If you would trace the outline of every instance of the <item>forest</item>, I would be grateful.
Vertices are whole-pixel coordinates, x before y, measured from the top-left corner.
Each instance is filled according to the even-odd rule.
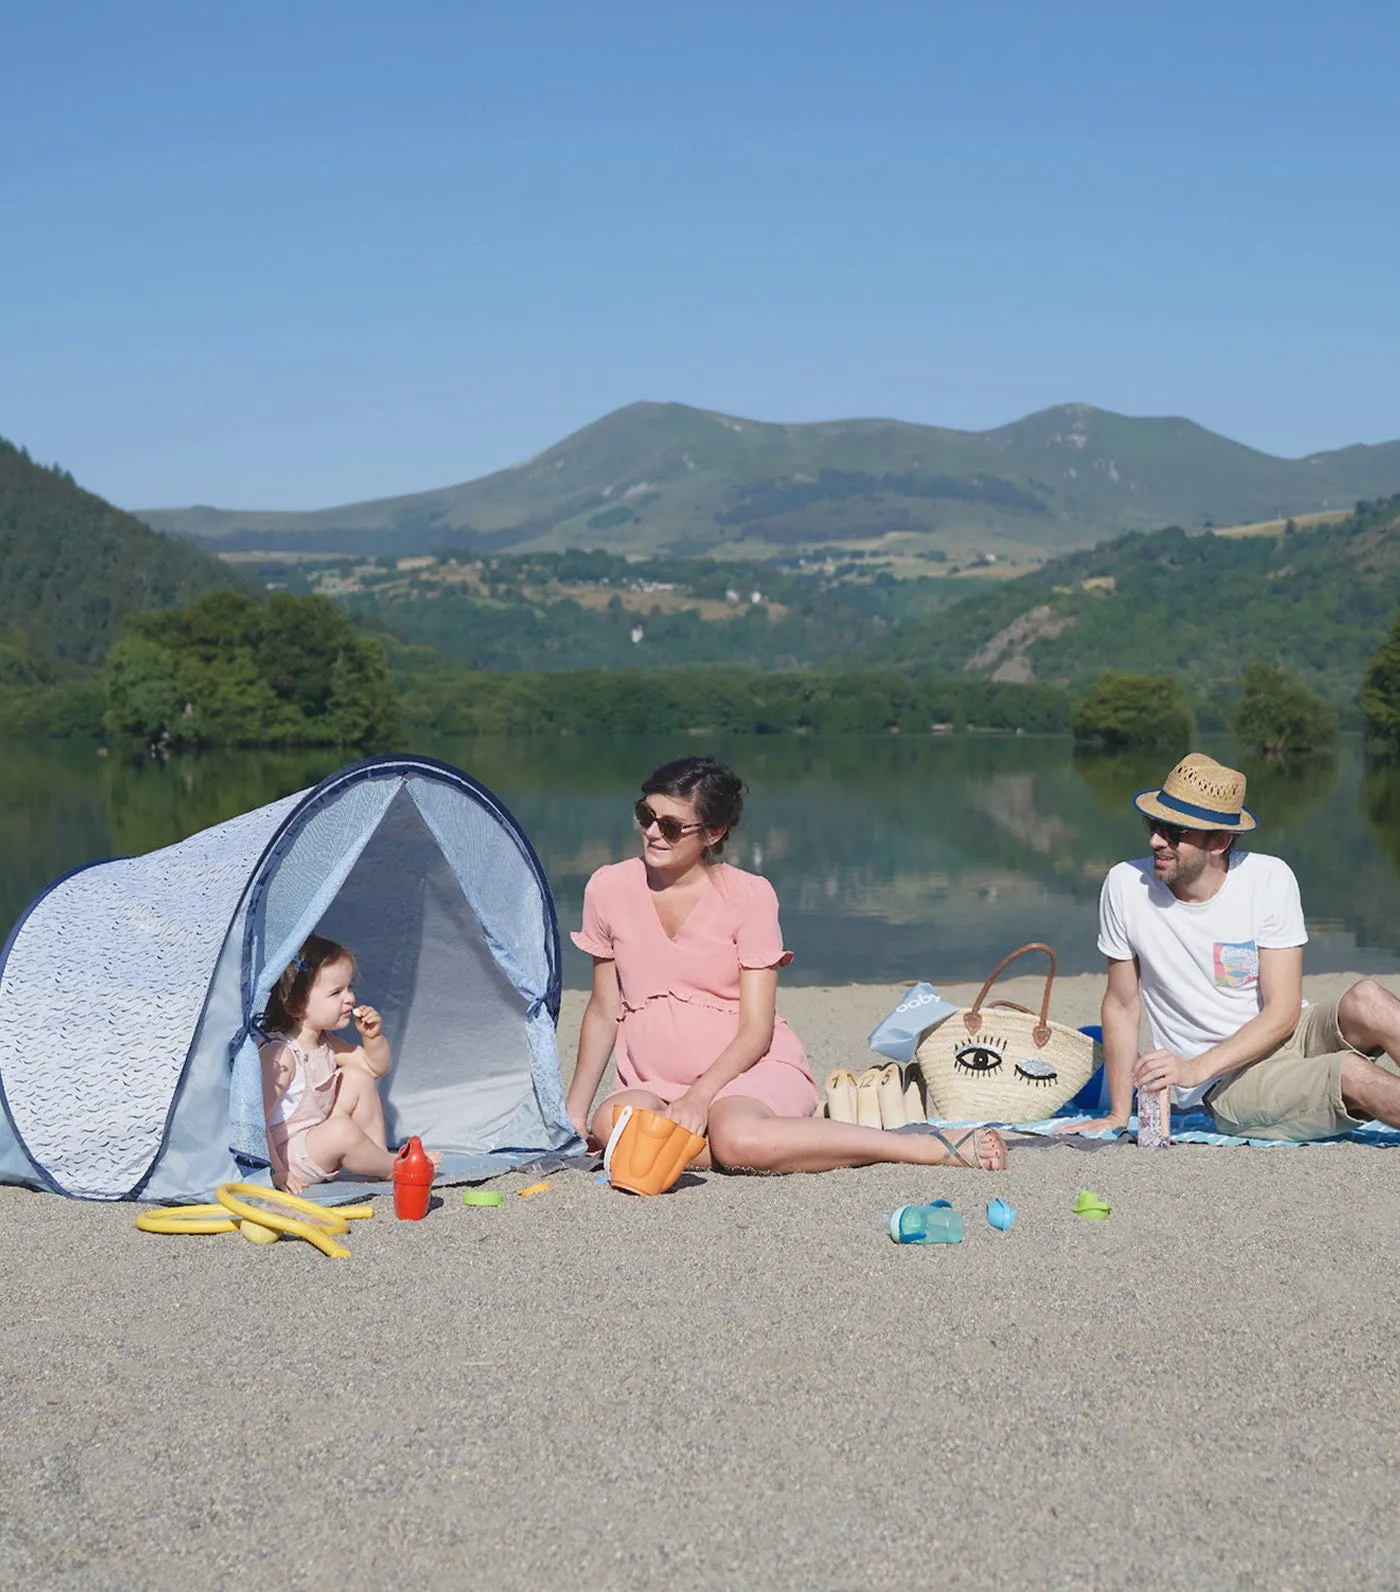
[[[444,733],[582,734],[700,728],[731,732],[928,734],[981,730],[1066,733],[1111,746],[1141,742],[1154,723],[1208,730],[1244,726],[1261,749],[1326,745],[1340,728],[1366,728],[1376,745],[1400,745],[1400,646],[1390,626],[1400,604],[1400,496],[1364,503],[1336,521],[1249,537],[1162,530],[1128,535],[1012,579],[967,578],[927,555],[921,565],[835,544],[763,563],[664,556],[639,561],[595,548],[526,554],[341,557],[231,565],[185,542],[161,535],[0,441],[0,732],[136,739],[154,747],[232,745],[377,746],[408,726]]]

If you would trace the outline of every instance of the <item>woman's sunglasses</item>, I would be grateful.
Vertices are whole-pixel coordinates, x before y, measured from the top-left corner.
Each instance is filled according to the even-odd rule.
[[[701,822],[685,824],[672,815],[659,815],[644,801],[637,801],[634,810],[634,816],[639,827],[644,834],[654,824],[667,844],[676,844],[683,835],[705,828]]]

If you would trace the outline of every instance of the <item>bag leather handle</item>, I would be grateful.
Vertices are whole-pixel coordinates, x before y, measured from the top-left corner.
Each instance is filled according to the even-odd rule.
[[[1008,954],[996,967],[985,981],[972,1006],[964,1015],[964,1025],[969,1035],[976,1034],[981,1026],[981,1011],[983,1003],[996,980],[1012,961],[1030,951],[1044,951],[1049,958],[1050,965],[1045,982],[1038,1021],[1032,1032],[1033,1042],[1042,1048],[1049,1043],[1052,1033],[1048,1015],[1056,963],[1054,951],[1044,942],[1029,942]],[[993,1004],[1015,1005],[1010,1002]]]

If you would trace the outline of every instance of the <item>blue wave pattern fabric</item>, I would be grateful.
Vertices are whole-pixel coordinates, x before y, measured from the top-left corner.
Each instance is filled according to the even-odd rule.
[[[16,932],[0,978],[0,1078],[13,1127],[34,1159],[63,1191],[99,1199],[132,1189],[157,1155],[164,1123],[233,913],[258,855],[297,802],[295,796],[196,835],[184,843],[137,858],[117,860],[69,875],[40,898]]]
[[[349,766],[315,787],[146,856],[95,865],[60,880],[37,899],[11,935],[0,970],[0,1179],[87,1198],[201,1199],[220,1182],[266,1164],[256,1029],[269,991],[308,933],[316,930],[349,945],[358,958],[360,995],[381,1009],[396,1062],[384,1095],[391,1136],[413,1132],[444,1151],[444,1177],[481,1178],[543,1156],[582,1150],[564,1108],[554,1033],[559,1001],[558,927],[548,884],[528,840],[498,799],[459,771],[427,759],[389,756]]]

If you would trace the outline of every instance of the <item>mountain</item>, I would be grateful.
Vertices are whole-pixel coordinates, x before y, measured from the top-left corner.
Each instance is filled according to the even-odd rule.
[[[1244,447],[1184,419],[1131,418],[1077,403],[1052,408],[991,431],[968,432],[881,419],[794,425],[757,422],[668,403],[637,403],[606,416],[530,460],[464,485],[307,513],[186,508],[142,511],[148,525],[229,551],[262,549],[411,553],[452,547],[480,551],[604,547],[615,552],[765,556],[800,548],[882,539],[885,546],[941,551],[958,563],[979,552],[1024,562],[1125,532],[1161,526],[1246,523],[1340,507],[1400,489],[1400,441],[1286,460]]]
[[[1400,605],[1400,499],[1400,495],[1362,505],[1342,520],[1274,536],[1188,535],[1180,529],[1130,535],[1049,563],[1034,573],[984,589],[942,609],[935,617],[892,625],[882,636],[842,661],[848,669],[891,667],[1015,683],[1043,682],[1081,689],[1107,668],[1179,676],[1202,698],[1229,697],[1246,663],[1255,658],[1292,667],[1338,706],[1353,705],[1367,665]]]
[[[37,465],[23,450],[0,438],[0,640],[7,644],[11,668],[20,668],[12,650],[34,661],[57,659],[79,664],[99,663],[125,615],[135,610],[179,605],[214,589],[240,583],[223,562],[197,546],[159,534],[135,517],[78,487],[66,472]]]

